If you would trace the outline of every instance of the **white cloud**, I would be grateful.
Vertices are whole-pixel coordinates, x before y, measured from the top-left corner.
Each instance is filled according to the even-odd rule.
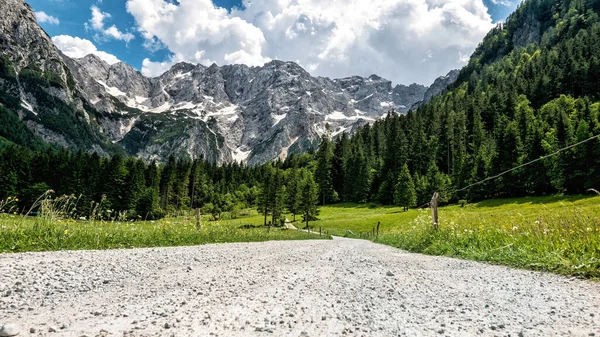
[[[260,65],[272,59],[297,61],[316,75],[342,77],[356,74],[366,76],[375,73],[399,83],[417,83],[429,84],[438,76],[464,65],[466,59],[493,25],[492,20],[482,0],[358,0],[279,0],[244,0],[244,9],[234,9],[230,12],[214,6],[211,0],[180,0],[176,2],[165,0],[127,0],[127,9],[135,18],[140,32],[151,46],[159,42],[176,55],[175,59],[208,64],[215,62],[219,64],[244,63],[250,65]],[[153,74],[174,61],[162,62],[145,61],[146,72]]]
[[[512,6],[512,1],[508,0],[492,0],[490,1],[496,5],[502,5],[507,7]]]
[[[46,13],[42,11],[38,11],[40,12],[35,12],[35,15],[39,23],[46,23],[54,25],[58,25],[60,23],[59,19]]]
[[[66,35],[60,35],[52,38],[53,43],[66,55],[73,58],[80,58],[92,53],[111,65],[121,61],[115,56],[106,52],[97,50],[96,46],[91,41],[77,37],[73,37]]]
[[[145,76],[150,77],[154,77],[158,76],[162,74],[172,67],[177,62],[185,61],[185,58],[180,55],[174,55],[167,60],[163,62],[153,62],[147,58],[143,59],[141,73]]]
[[[189,0],[179,1],[180,5],[161,0],[132,0],[127,2],[127,9],[135,18],[140,32],[151,46],[155,41],[159,41],[176,55],[181,55],[186,61],[205,64],[207,65],[213,62],[224,63],[243,63],[251,65],[261,65],[271,59],[263,55],[263,46],[266,42],[260,29],[238,17],[230,15],[226,9],[216,8],[210,0]]]
[[[135,38],[133,34],[128,32],[124,33],[118,30],[118,29],[115,25],[105,28],[105,20],[111,18],[111,14],[103,12],[94,4],[91,8],[92,13],[92,17],[86,25],[86,28],[91,29],[101,34],[97,36],[98,39],[107,38],[111,38],[124,41],[129,42]]]

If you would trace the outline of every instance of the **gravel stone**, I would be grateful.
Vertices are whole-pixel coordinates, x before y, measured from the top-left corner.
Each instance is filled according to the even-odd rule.
[[[0,297],[0,322],[12,322],[21,326],[38,327],[61,336],[229,336],[403,336],[436,336],[441,331],[444,336],[502,335],[507,336],[589,336],[600,331],[600,314],[590,315],[600,311],[600,283],[449,258],[412,254],[390,247],[359,240],[337,239],[326,241],[291,241],[205,245],[201,246],[100,251],[77,251],[13,254],[0,254],[0,295],[11,291],[7,297]],[[68,323],[68,330],[59,330],[64,323]],[[35,311],[19,310],[34,306]],[[16,286],[15,279],[24,280]]]
[[[6,324],[0,328],[0,337],[5,337],[16,336],[20,334],[20,327],[15,324]]]

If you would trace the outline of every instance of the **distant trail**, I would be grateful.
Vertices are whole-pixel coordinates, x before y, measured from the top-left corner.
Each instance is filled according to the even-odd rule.
[[[363,240],[336,239],[327,241],[299,241],[225,244],[172,248],[12,254],[0,255],[0,324],[13,323],[20,327],[22,336],[28,336],[31,327],[37,331],[30,335],[67,336],[206,336],[212,333],[217,336],[431,336],[443,335],[458,336],[520,336],[600,336],[600,283],[447,258],[413,254]]]

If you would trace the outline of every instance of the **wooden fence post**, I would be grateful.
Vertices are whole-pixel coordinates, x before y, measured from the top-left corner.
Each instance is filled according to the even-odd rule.
[[[434,230],[438,230],[439,223],[438,218],[438,203],[439,195],[436,191],[431,200],[430,206],[432,211],[432,219]]]
[[[195,213],[196,221],[196,229],[199,230],[201,229],[201,215],[200,208],[196,208],[196,215]]]
[[[376,237],[378,240],[379,232],[380,222],[378,222],[376,230]]]

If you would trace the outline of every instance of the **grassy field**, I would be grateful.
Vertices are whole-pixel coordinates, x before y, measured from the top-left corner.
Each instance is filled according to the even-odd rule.
[[[366,205],[346,204],[322,207],[319,220],[311,223],[312,230],[334,235],[367,239],[415,252],[456,257],[589,278],[600,278],[600,197],[578,196],[565,197],[556,196],[486,201],[461,207],[456,204],[439,209],[440,227],[437,232],[432,230],[430,211],[426,209],[405,211],[397,207],[370,207]],[[190,245],[225,242],[313,239],[320,237],[302,232],[272,228],[269,233],[262,225],[264,218],[251,209],[246,216],[233,220],[203,221],[203,230],[196,231],[194,222],[182,217],[155,221],[125,222],[114,221],[94,222],[26,217],[4,214],[0,215],[0,252],[40,251],[74,249],[101,249]],[[372,230],[380,223],[379,236],[375,237]],[[300,228],[304,226],[298,217],[295,225]]]
[[[153,221],[128,222],[124,221],[110,221],[104,222],[98,221],[52,220],[14,215],[0,214],[0,253],[38,251],[130,248],[169,246],[177,246],[233,242],[248,242],[278,240],[292,240],[319,239],[319,235],[309,234],[305,232],[273,228],[269,231],[265,228],[245,228],[248,223],[245,219],[224,222],[216,221],[204,221],[201,230],[196,230],[194,221],[187,220],[183,217]]]
[[[430,209],[404,211],[397,207],[370,207],[366,205],[346,204],[322,207],[319,220],[311,223],[311,229],[333,235],[368,239],[414,252],[436,255],[442,255],[507,265],[521,268],[546,271],[588,278],[600,278],[600,197],[578,196],[554,196],[515,199],[493,200],[463,206],[453,205],[439,208],[440,229],[436,232],[432,230]],[[258,225],[263,223],[263,218],[254,213],[244,221]],[[379,238],[372,234],[380,221]],[[300,228],[305,225],[296,220],[295,225]]]
[[[555,196],[487,201],[463,206],[450,206],[439,208],[440,229],[436,232],[432,230],[430,209],[405,211],[395,207],[371,209],[365,206],[343,205],[322,208],[320,220],[314,223],[315,228],[322,227],[324,231],[337,235],[366,238],[385,244],[415,252],[436,255],[443,255],[507,265],[534,270],[540,270],[589,278],[600,278],[600,197],[574,196],[569,197]],[[377,222],[381,222],[379,238],[374,238],[371,233]]]

